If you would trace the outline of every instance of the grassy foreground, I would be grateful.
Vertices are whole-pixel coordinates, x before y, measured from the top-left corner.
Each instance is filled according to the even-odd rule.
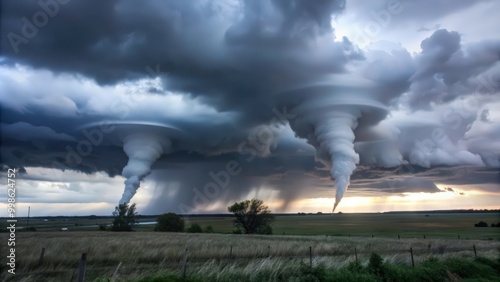
[[[337,269],[327,268],[323,265],[312,267],[303,264],[289,265],[275,269],[267,269],[248,274],[243,271],[229,271],[216,274],[212,273],[208,275],[200,273],[193,274],[183,278],[175,273],[161,272],[144,276],[137,281],[143,282],[184,281],[198,282],[205,281],[283,281],[341,281],[346,282],[393,281],[416,282],[434,281],[438,282],[445,281],[500,281],[500,259],[495,260],[484,258],[478,258],[473,260],[461,259],[449,259],[441,261],[435,258],[430,258],[417,267],[384,263],[380,256],[373,254],[366,266],[352,261],[348,266]]]
[[[434,272],[448,275],[465,278],[460,269],[481,270],[486,280],[497,271],[500,246],[500,241],[484,240],[403,238],[399,240],[390,238],[372,238],[360,237],[255,235],[163,233],[144,232],[117,233],[113,232],[19,232],[16,238],[16,276],[6,274],[6,260],[3,255],[0,259],[1,281],[70,281],[75,275],[81,253],[88,253],[86,281],[108,281],[116,271],[115,281],[176,281],[182,268],[182,258],[187,248],[187,277],[193,281],[375,281],[377,274],[371,272],[369,258],[372,253],[379,253],[384,261],[384,268],[392,275],[419,277],[415,272],[423,273]],[[41,247],[45,247],[45,255],[42,264],[38,265]],[[411,268],[410,247],[413,251],[416,268]],[[485,257],[478,261],[474,261],[473,244],[479,257]],[[351,275],[355,278],[338,278],[337,275]],[[6,233],[0,235],[0,241],[7,241]],[[351,265],[356,261],[356,254],[361,267]],[[425,262],[432,258],[439,258],[439,264],[435,261]],[[309,267],[311,256],[313,268]],[[411,281],[427,281],[423,280],[405,280]]]

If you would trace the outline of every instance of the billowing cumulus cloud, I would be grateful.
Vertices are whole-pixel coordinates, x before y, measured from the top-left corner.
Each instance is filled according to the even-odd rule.
[[[380,192],[441,192],[435,183],[441,181],[431,173],[444,167],[450,175],[439,175],[451,185],[467,182],[454,170],[465,167],[473,179],[478,170],[500,168],[499,132],[500,40],[498,34],[470,41],[460,30],[446,29],[451,14],[481,10],[487,1],[442,1],[428,14],[430,2],[401,1],[385,4],[378,0],[366,5],[342,0],[300,1],[230,1],[145,1],[139,10],[132,1],[110,1],[98,4],[82,1],[55,1],[39,2],[3,2],[0,67],[1,147],[2,165],[21,168],[50,168],[93,175],[104,172],[110,177],[123,177],[124,191],[120,202],[130,202],[145,181],[155,187],[148,212],[224,210],[225,203],[260,193],[273,196],[285,210],[289,203],[302,198],[335,196],[335,208],[350,190]],[[388,39],[365,44],[345,31],[342,19],[361,22],[374,16],[382,39],[386,28]],[[397,32],[406,37],[405,24],[429,32],[422,39],[416,52],[390,36]],[[50,188],[77,192],[85,189],[75,183]],[[21,177],[35,181],[37,177],[26,173]],[[64,183],[60,175],[48,181]],[[499,188],[493,176],[489,185]],[[433,23],[436,28],[427,28],[424,22]],[[407,169],[403,175],[393,173]]]

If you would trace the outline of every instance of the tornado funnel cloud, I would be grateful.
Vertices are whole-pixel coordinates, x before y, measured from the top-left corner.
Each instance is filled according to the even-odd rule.
[[[298,115],[296,119],[290,122],[290,126],[297,136],[304,138],[316,149],[316,159],[330,169],[330,173],[335,182],[336,193],[333,211],[337,208],[349,186],[351,177],[361,158],[355,150],[355,130],[370,128],[377,124],[386,117],[388,111],[385,106],[368,95],[369,90],[366,85],[349,82],[344,85],[331,83],[324,84],[320,83],[297,87],[278,93],[277,97],[283,99],[286,104],[287,99],[297,101],[292,104],[293,108],[292,112]]]
[[[358,113],[338,110],[337,111],[327,112],[320,115],[315,131],[316,135],[321,147],[329,153],[332,165],[330,172],[336,183],[336,194],[333,212],[340,202],[350,183],[350,177],[359,162],[359,156],[354,149],[354,143],[355,136],[353,130],[357,127]]]
[[[122,176],[126,177],[125,184],[125,188],[121,199],[118,203],[129,203],[132,198],[136,193],[139,187],[141,182],[147,175],[151,173],[151,168],[155,161],[161,157],[161,155],[171,152],[172,142],[167,138],[163,138],[150,134],[142,134],[138,133],[126,136],[123,141],[123,149],[129,159],[127,164],[122,171]]]

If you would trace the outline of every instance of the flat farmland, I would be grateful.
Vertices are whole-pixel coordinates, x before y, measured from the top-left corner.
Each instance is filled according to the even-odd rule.
[[[500,228],[494,227],[474,227],[474,224],[484,220],[488,225],[500,223],[500,214],[496,213],[475,213],[391,213],[349,214],[299,215],[277,215],[273,227],[274,235],[309,235],[367,237],[374,237],[397,238],[398,234],[402,238],[452,238],[490,240],[500,240]],[[66,226],[71,231],[93,231],[98,230],[98,224],[111,224],[113,218],[78,218],[50,218],[48,222],[40,218],[30,219],[30,226],[34,226],[39,231],[56,231]],[[185,217],[186,228],[193,223],[199,224],[204,228],[210,224],[213,228],[215,233],[231,233],[234,229],[232,224],[233,218],[229,215],[226,216],[193,216]],[[136,231],[153,231],[155,224],[142,224],[135,227]],[[150,223],[155,221],[154,217],[138,219],[142,223]],[[20,220],[17,226],[26,226],[26,220]]]
[[[283,235],[318,235],[341,236],[369,237],[373,236],[382,237],[405,237],[429,237],[452,238],[487,239],[500,240],[500,228],[492,227],[474,227],[474,224],[484,220],[489,225],[500,222],[500,215],[492,213],[436,213],[432,214],[410,213],[395,214],[389,213],[387,214],[349,214],[317,215],[297,215],[277,216],[273,228],[274,234]],[[187,223],[199,223],[202,227],[212,225],[216,232],[227,233],[232,232],[232,217],[211,217],[193,217],[188,219]]]

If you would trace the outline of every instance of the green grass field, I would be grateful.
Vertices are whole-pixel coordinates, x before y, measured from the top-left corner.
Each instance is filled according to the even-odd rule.
[[[410,214],[354,214],[314,215],[278,216],[273,226],[274,234],[297,235],[314,235],[351,236],[360,237],[373,235],[379,237],[397,237],[399,233],[401,237],[424,237],[457,238],[490,239],[500,240],[500,228],[478,228],[473,225],[481,220],[490,223],[500,222],[500,215],[490,213],[479,213],[461,214],[457,213],[445,214],[430,214],[429,218],[422,214],[412,213]],[[231,217],[224,218],[195,218],[189,219],[189,223],[197,223],[203,226],[212,225],[216,232],[228,233],[233,230]]]
[[[423,238],[424,234],[428,238],[454,238],[492,240],[500,240],[500,228],[492,227],[478,228],[473,225],[480,221],[486,221],[489,225],[500,222],[500,213],[475,213],[431,213],[427,215],[422,213],[340,214],[318,215],[278,215],[273,225],[274,234],[281,235],[319,235],[365,237],[378,237],[397,238],[398,234],[403,238]],[[54,231],[66,226],[72,231],[94,231],[98,229],[97,225],[112,223],[112,218],[79,218],[49,218],[49,221],[45,221],[41,218],[30,218],[30,226],[34,226],[38,231]],[[233,228],[232,223],[233,218],[229,215],[225,217],[201,217],[193,216],[185,218],[186,228],[193,223],[197,223],[204,227],[211,225],[216,233],[232,233]],[[153,231],[155,225],[136,225],[136,231]],[[141,223],[155,221],[155,218],[140,218]],[[17,226],[26,226],[26,220],[20,220]]]

